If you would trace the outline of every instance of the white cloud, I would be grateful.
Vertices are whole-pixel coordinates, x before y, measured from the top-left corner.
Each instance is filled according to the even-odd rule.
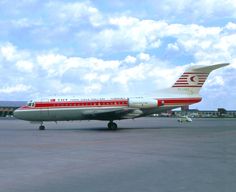
[[[149,61],[150,59],[150,55],[145,53],[140,53],[138,56],[138,58],[142,61]]]
[[[16,62],[16,67],[21,71],[31,73],[33,70],[33,66],[32,62],[25,60],[20,60]]]
[[[46,70],[49,75],[58,75],[59,69],[58,71],[58,67],[60,70],[60,65],[61,65],[65,62],[66,58],[65,56],[57,54],[55,54],[49,53],[51,54],[46,54],[40,55],[36,57],[36,60],[40,67],[42,67],[42,69]]]
[[[61,93],[66,94],[70,94],[72,92],[72,88],[69,86],[64,86],[61,91]]]
[[[216,76],[212,77],[211,79],[209,79],[207,83],[209,87],[216,86],[224,86],[225,82],[224,83],[224,78],[221,76]]]
[[[97,76],[97,73],[91,72],[89,73],[88,73],[84,75],[84,79],[88,81],[92,81],[96,80]]]
[[[179,48],[176,42],[174,43],[170,43],[167,45],[167,49],[170,50],[179,51]]]
[[[0,93],[3,94],[14,94],[20,92],[24,92],[28,91],[31,87],[28,85],[21,84],[17,84],[13,86],[7,86],[0,88]]]
[[[103,71],[109,69],[117,69],[120,65],[120,61],[114,60],[105,61],[105,60],[94,58],[90,58],[86,59],[87,63],[87,67],[89,67],[93,70],[98,71]]]
[[[12,44],[8,43],[4,44],[6,45],[1,46],[1,49],[0,49],[2,57],[6,60],[8,61],[12,61],[15,60],[16,50],[16,49]]]
[[[102,85],[98,83],[94,83],[94,84],[87,85],[84,89],[84,91],[86,95],[95,94],[101,91],[102,87]]]
[[[159,22],[156,22],[152,20],[140,20],[136,18],[130,17],[120,16],[122,17],[114,17],[109,19],[107,25],[109,26],[111,25],[116,27],[114,28],[106,28],[93,36],[90,40],[90,44],[93,45],[96,41],[96,48],[105,51],[111,50],[115,48],[117,50],[126,51],[130,51],[139,52],[144,51],[147,49],[156,48],[160,48],[161,42],[158,35],[158,31],[161,27]]]
[[[111,18],[109,19],[109,23],[116,26],[123,27],[128,27],[132,26],[131,27],[135,25],[139,24],[140,20],[137,18],[132,17],[120,16],[122,17],[117,17]]]
[[[110,92],[118,91],[122,96],[122,93],[128,93],[135,94],[137,89],[142,90],[146,93],[151,92],[160,88],[164,88],[172,85],[176,79],[188,65],[180,67],[173,66],[169,68],[169,64],[158,59],[155,56],[142,52],[134,56],[127,56],[123,59],[119,60],[105,60],[92,57],[88,58],[76,57],[70,57],[60,54],[50,52],[48,53],[32,53],[24,51],[25,55],[31,56],[25,60],[20,57],[13,62],[18,70],[17,72],[12,67],[9,72],[11,78],[10,83],[18,85],[11,87],[3,87],[1,90],[2,93],[9,94],[14,92],[23,91],[27,92],[29,96],[41,94],[41,95],[68,94],[88,95],[89,94],[102,94],[108,86]],[[210,64],[215,59],[209,58],[207,61],[207,57],[212,49],[206,47],[200,46],[194,50],[195,54],[201,54],[196,59],[201,57],[202,59],[197,60],[197,64]],[[227,44],[226,50],[232,50],[229,52],[233,55],[234,45],[230,40],[233,35],[227,35],[226,33],[225,38],[220,38],[225,43],[217,42],[221,44]],[[222,81],[223,79],[222,74],[219,74],[216,79],[212,79],[208,82],[207,87],[224,85],[229,86]],[[22,55],[20,50],[13,45],[10,46],[14,48],[14,55]],[[24,76],[24,78],[19,79],[15,79],[16,72],[17,76]],[[140,87],[143,81],[145,84]],[[41,72],[46,72],[46,76]],[[212,44],[217,43],[213,41]],[[130,63],[133,65],[126,65]],[[32,72],[26,74],[25,72]],[[180,40],[182,37],[180,34]],[[190,49],[192,52],[193,48]]]
[[[128,55],[124,60],[124,62],[129,63],[135,63],[137,59],[135,57]]]
[[[59,21],[63,21],[66,25],[70,25],[74,23],[80,24],[86,22],[90,23],[95,27],[96,27],[100,26],[103,22],[103,18],[101,14],[98,9],[93,6],[92,5],[89,1],[84,1],[86,2],[66,2],[68,3],[60,2],[51,2],[47,4],[47,7],[52,10],[54,14],[58,17]]]
[[[178,55],[185,54],[192,60],[185,61],[183,58],[183,64],[190,62],[194,64],[198,63],[203,64],[208,64],[232,61],[231,68],[235,68],[236,48],[236,23],[227,19],[228,23],[223,26],[210,27],[205,24],[178,24],[181,23],[191,23],[189,22],[167,22],[167,20],[153,20],[143,17],[146,19],[137,18],[126,12],[109,14],[103,13],[89,1],[64,3],[60,1],[55,2],[51,1],[46,6],[47,19],[35,19],[42,28],[38,29],[45,32],[45,42],[52,43],[54,50],[34,51],[35,50],[26,51],[11,43],[0,44],[0,57],[3,64],[1,64],[1,76],[8,69],[10,84],[24,85],[29,82],[32,89],[26,89],[26,92],[33,95],[42,90],[42,95],[53,94],[56,92],[64,94],[70,93],[87,94],[97,93],[102,94],[105,88],[109,87],[109,91],[117,90],[121,93],[131,91],[139,86],[147,92],[158,87],[163,88],[172,84],[183,68],[170,65],[162,60],[163,52],[170,50],[178,51]],[[175,12],[181,15],[188,10],[194,18],[202,18],[206,16],[208,18],[228,12],[226,15],[235,16],[235,0],[220,1],[201,0],[197,2],[181,0],[176,2],[170,1],[160,2],[160,5],[164,5],[167,14]],[[58,48],[58,50],[48,34],[50,31],[61,33],[67,37],[58,40],[63,43],[63,49],[67,39],[74,43],[72,47],[77,47],[71,52],[69,51],[65,53]],[[34,27],[31,18],[22,17],[12,20],[14,26],[27,28]],[[207,87],[221,86],[230,87],[229,82],[223,82],[223,76],[217,74],[217,78],[210,77]],[[79,39],[78,34],[82,29],[83,39]],[[5,87],[0,90],[11,90],[15,90],[10,87]],[[84,57],[79,56],[75,53],[84,53]],[[24,76],[24,79],[14,78],[17,76]],[[142,85],[141,82],[148,82],[147,86]],[[235,71],[230,71],[231,76],[235,75]],[[112,59],[113,55],[117,55],[116,60]],[[87,53],[84,47],[89,47]],[[67,56],[73,54],[76,56],[71,57]],[[35,35],[32,31],[29,35]],[[154,55],[160,55],[159,59]],[[192,21],[190,16],[187,20]],[[53,32],[50,35],[54,38]],[[34,32],[38,28],[33,28]],[[83,44],[80,40],[84,40]],[[47,12],[50,9],[51,13]],[[2,66],[7,66],[7,69]]]
[[[164,20],[179,21],[202,22],[209,20],[215,19],[230,18],[236,18],[235,9],[236,9],[236,5],[235,0],[201,0],[197,1],[189,0],[183,0],[173,1],[169,0],[159,1],[151,0],[151,4],[153,10],[157,12],[160,17],[166,19]]]
[[[177,41],[169,44],[167,48],[176,50],[182,47],[189,52],[194,52],[197,48],[207,49],[212,46],[212,41],[216,41],[224,34],[221,34],[224,29],[228,29],[229,26],[225,28],[223,27],[205,27],[200,25],[194,24],[185,25],[183,24],[170,24],[165,21],[145,20],[141,20],[136,18],[130,17],[120,16],[122,17],[112,17],[108,22],[106,27],[89,39],[90,44],[94,49],[101,50],[104,52],[107,52],[114,49],[122,51],[143,52],[147,50],[159,49],[162,44],[163,39],[169,37],[178,39]],[[115,26],[115,28],[110,28],[108,24]],[[232,29],[232,23],[231,26]]]
[[[226,29],[231,30],[236,30],[236,24],[232,22],[229,22],[225,27]]]
[[[158,62],[159,66],[152,66],[151,70],[148,73],[148,75],[154,79],[157,91],[159,89],[163,89],[172,86],[176,80],[184,71],[188,66],[189,65],[184,66],[174,67],[168,67],[170,66],[166,63],[159,61]]]
[[[236,69],[236,57],[232,59],[230,66],[235,69]],[[236,76],[236,75],[235,74],[235,76]]]
[[[109,79],[110,81],[111,76],[110,78],[110,74],[102,74],[104,75],[100,75],[99,78],[98,78],[101,83],[104,83],[108,81]]]
[[[0,55],[5,61],[10,62],[14,62],[18,60],[23,59],[30,57],[30,56],[29,52],[25,51],[26,50],[21,50],[19,51],[16,46],[15,47],[12,43],[8,42],[7,43],[3,43],[2,46],[0,43]]]
[[[135,81],[144,80],[146,77],[147,79],[146,72],[148,71],[152,68],[151,67],[150,65],[141,63],[141,64],[135,66],[130,68],[118,71],[117,77],[113,78],[113,82],[122,84],[127,87],[128,87],[128,82],[135,80]]]

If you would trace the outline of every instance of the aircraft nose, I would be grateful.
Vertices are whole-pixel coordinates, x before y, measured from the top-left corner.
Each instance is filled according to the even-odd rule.
[[[22,118],[21,111],[18,109],[17,109],[13,112],[13,116],[18,119],[21,119]]]
[[[14,109],[13,115],[16,119],[18,116],[19,110],[17,108],[15,111]]]

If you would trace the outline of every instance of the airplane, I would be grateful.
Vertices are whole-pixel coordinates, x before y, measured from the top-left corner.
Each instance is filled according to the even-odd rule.
[[[51,121],[56,121],[89,120],[99,120],[108,121],[107,127],[112,130],[117,130],[117,124],[113,121],[125,119],[132,119],[146,116],[158,113],[188,105],[194,104],[199,102],[203,99],[199,94],[199,92],[211,71],[229,65],[229,63],[223,63],[207,66],[192,66],[185,70],[185,71],[174,84],[172,87],[164,89],[154,97],[135,97],[113,98],[57,98],[51,97],[46,99],[34,100],[29,101],[26,105],[19,108],[14,111],[14,117],[20,119],[40,124],[39,130],[46,130],[42,122]]]

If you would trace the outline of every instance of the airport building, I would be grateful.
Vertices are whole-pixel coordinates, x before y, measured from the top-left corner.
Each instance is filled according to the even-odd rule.
[[[236,111],[234,110],[227,110],[223,108],[218,108],[216,111],[212,110],[205,110],[191,109],[187,109],[187,110],[182,108],[181,111],[175,111],[174,110],[173,115],[179,117],[185,115],[190,116],[188,117],[210,118],[217,118],[221,117],[230,118],[236,118]]]
[[[13,115],[13,111],[21,106],[25,105],[27,103],[24,101],[0,101],[0,117],[8,117]]]

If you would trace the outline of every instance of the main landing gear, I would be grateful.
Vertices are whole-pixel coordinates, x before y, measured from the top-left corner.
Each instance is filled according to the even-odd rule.
[[[45,127],[42,122],[40,126],[39,125],[39,130],[45,130]]]
[[[108,129],[113,130],[117,130],[117,124],[112,121],[110,121],[107,126],[108,126]]]

